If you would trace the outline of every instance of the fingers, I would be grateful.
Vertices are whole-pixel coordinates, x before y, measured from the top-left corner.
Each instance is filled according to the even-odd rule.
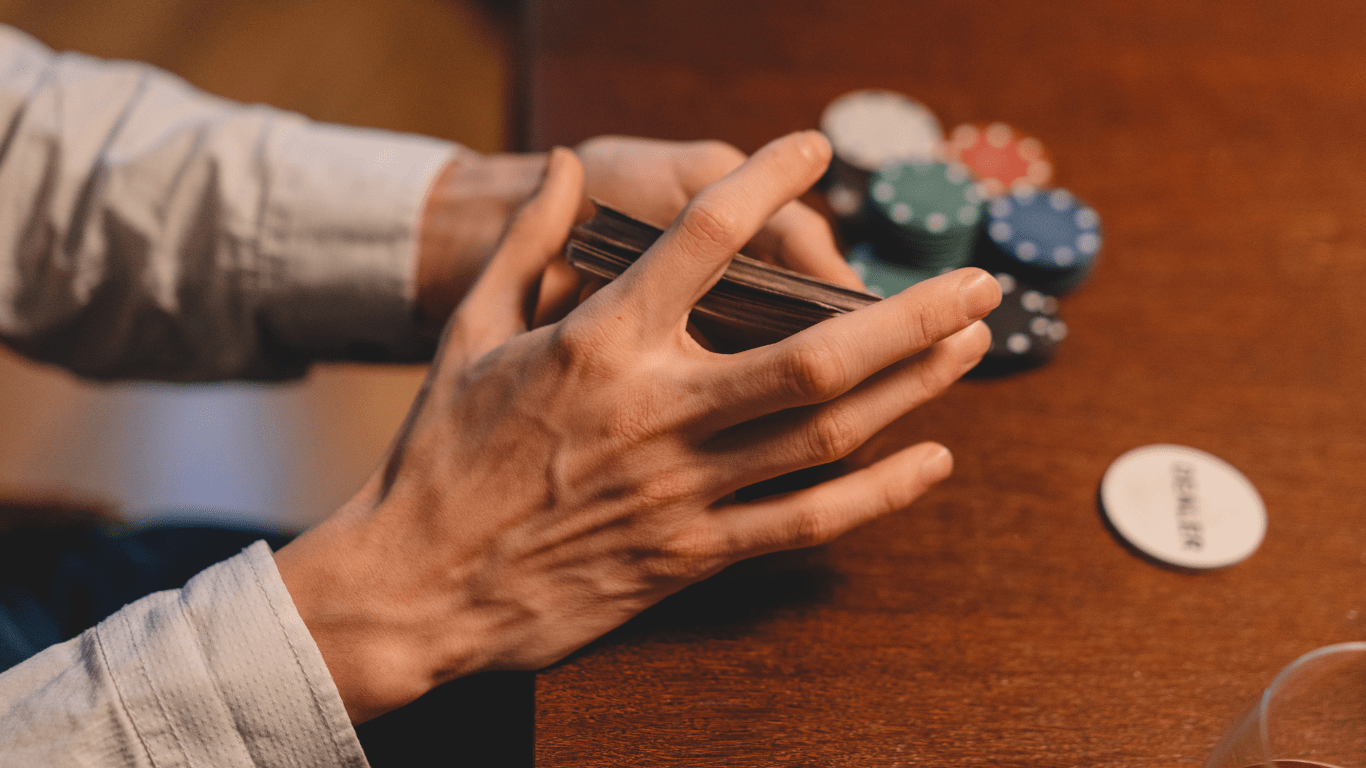
[[[564,260],[558,259],[550,262],[541,278],[536,305],[529,327],[536,328],[556,322],[566,316],[577,305],[579,296],[585,283],[585,276]]]
[[[743,164],[748,157],[735,147],[722,141],[705,140],[684,143],[680,145],[681,150],[673,157],[673,171],[679,186],[685,195],[684,204],[697,194]]]
[[[866,290],[865,286],[840,253],[829,225],[825,218],[800,201],[792,201],[780,208],[750,244],[747,254],[773,262],[798,272],[818,277],[855,290]]]
[[[890,366],[837,399],[814,406],[786,410],[727,429],[705,446],[716,472],[714,488],[718,496],[785,473],[842,459],[899,417],[943,392],[949,385],[977,364],[990,346],[991,334],[980,320],[915,356]]]
[[[907,506],[932,485],[952,473],[953,461],[948,449],[934,443],[923,443],[903,450],[867,467],[807,489],[750,503],[719,508],[715,522],[730,552],[738,558],[825,543],[862,524]]]
[[[645,221],[663,225],[673,220],[691,198],[744,163],[746,154],[722,141],[673,142],[621,136],[606,136],[589,139],[577,148],[586,168],[586,193]],[[783,206],[745,247],[747,254],[859,290],[863,285],[839,254],[827,222],[818,213],[796,200]]]
[[[732,257],[778,209],[813,185],[829,162],[829,143],[816,131],[803,131],[772,141],[732,172],[694,197],[656,244],[609,288],[626,306],[626,316],[641,318],[645,330],[681,331],[685,317],[697,300],[717,281]]]
[[[578,145],[577,151],[585,166],[585,192],[591,197],[649,223],[664,226],[671,222],[694,195],[741,164],[746,156],[735,148],[720,141],[677,142],[624,136],[598,136]]]
[[[802,202],[794,200],[781,207],[746,246],[746,253],[806,274],[821,278],[857,290],[864,290],[864,285],[839,252],[829,225],[825,218]],[[679,184],[689,199],[740,165],[746,158],[742,152],[724,142],[704,141],[684,144],[673,165]]]
[[[925,281],[889,298],[856,311],[827,320],[777,343],[717,360],[718,375],[711,382],[721,394],[707,422],[717,429],[779,410],[833,400],[883,368],[918,353],[985,316],[1000,300],[1000,287],[990,275],[979,269],[964,269]]]
[[[557,147],[551,153],[542,187],[516,216],[481,277],[456,312],[453,321],[463,336],[468,353],[476,357],[524,329],[529,308],[543,272],[562,250],[581,203],[582,169],[573,152]]]
[[[559,255],[581,204],[582,168],[574,154],[569,150],[557,147],[551,151],[544,180],[541,187],[516,216],[481,278],[478,288],[491,296],[523,296],[536,281],[552,257]],[[520,298],[514,307],[520,310]]]

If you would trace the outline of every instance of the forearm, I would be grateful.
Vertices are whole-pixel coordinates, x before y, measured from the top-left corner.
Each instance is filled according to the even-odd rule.
[[[20,351],[89,376],[212,379],[246,376],[273,378],[299,373],[314,358],[420,359],[431,352],[432,340],[415,323],[417,226],[425,196],[440,168],[452,157],[453,145],[421,137],[314,123],[290,112],[216,99],[149,65],[54,53],[11,29],[0,27],[0,116],[10,131],[0,150],[0,338]]]

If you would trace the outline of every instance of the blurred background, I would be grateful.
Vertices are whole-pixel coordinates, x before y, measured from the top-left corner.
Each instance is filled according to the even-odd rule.
[[[50,367],[33,365],[0,346],[0,499],[76,496],[111,502],[128,520],[203,518],[302,529],[346,501],[377,463],[399,425],[425,370],[420,367],[317,366],[303,382],[280,385],[218,385],[90,384]],[[314,119],[433,135],[488,152],[502,149],[510,129],[504,118],[514,3],[479,0],[0,0],[0,22],[16,26],[56,49],[144,61],[160,66],[217,95],[295,110]]]

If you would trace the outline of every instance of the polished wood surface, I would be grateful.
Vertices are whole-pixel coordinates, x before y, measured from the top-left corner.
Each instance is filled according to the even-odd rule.
[[[1366,7],[1354,0],[1218,3],[1178,0],[996,4],[945,0],[848,2],[545,0],[528,7],[523,131],[529,146],[568,145],[598,133],[725,139],[749,151],[781,132],[814,126],[825,103],[851,88],[887,86],[924,100],[950,128],[960,122],[1001,119],[1042,138],[1058,164],[1057,179],[1101,212],[1107,240],[1094,279],[1061,306],[1072,331],[1052,365],[1016,377],[966,382],[898,423],[882,446],[926,438],[944,441],[958,457],[955,476],[908,509],[823,548],[746,563],[677,597],[537,678],[537,765],[871,765],[1194,766],[1280,667],[1316,646],[1366,637],[1366,76]],[[1131,555],[1110,536],[1097,513],[1097,486],[1109,462],[1128,449],[1157,441],[1192,445],[1227,459],[1257,484],[1270,513],[1267,540],[1250,560],[1222,571],[1190,575],[1162,569]]]

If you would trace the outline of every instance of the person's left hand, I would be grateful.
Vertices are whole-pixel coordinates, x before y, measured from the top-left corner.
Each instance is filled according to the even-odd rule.
[[[644,221],[665,228],[698,193],[739,166],[747,156],[733,146],[719,141],[674,142],[621,136],[603,136],[588,140],[575,149],[584,169],[585,194]],[[748,255],[861,291],[864,285],[840,255],[828,223],[821,215],[796,199],[782,206],[766,223],[745,249]]]
[[[486,262],[515,212],[539,188],[546,156],[527,154],[480,154],[466,150],[439,173],[424,204],[418,235],[417,302],[422,319],[432,328],[439,328],[482,272]],[[586,141],[576,149],[584,174],[584,194],[661,228],[671,222],[696,194],[740,165],[746,156],[734,147],[719,141],[678,142],[606,135]],[[864,286],[840,255],[826,219],[798,200],[782,206],[744,249],[750,256],[859,290]],[[565,262],[552,262],[543,279],[536,325],[556,319],[571,309],[584,278]]]

